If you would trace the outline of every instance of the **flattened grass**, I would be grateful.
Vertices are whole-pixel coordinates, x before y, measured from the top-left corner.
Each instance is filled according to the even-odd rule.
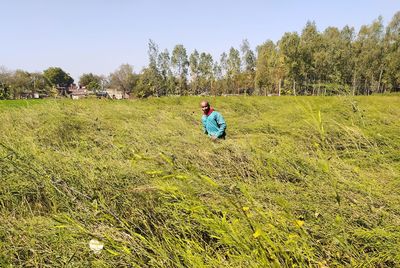
[[[400,206],[399,187],[400,115],[400,96],[372,96],[366,97],[224,97],[210,98],[211,104],[223,114],[228,124],[228,139],[214,143],[201,133],[199,101],[197,97],[168,98],[126,101],[90,100],[50,100],[14,105],[10,102],[0,102],[0,266],[49,267],[61,266],[72,267],[316,267],[330,266],[389,267],[400,266]],[[106,245],[100,254],[91,253],[88,244],[93,237]]]

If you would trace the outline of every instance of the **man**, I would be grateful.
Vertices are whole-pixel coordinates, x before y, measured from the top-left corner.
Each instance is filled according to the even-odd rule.
[[[206,102],[205,100],[201,102],[201,108],[203,112],[202,121],[204,133],[208,135],[212,140],[221,139],[225,139],[226,134],[225,129],[226,131],[226,124],[224,119],[220,113],[215,111],[214,110],[207,101]]]

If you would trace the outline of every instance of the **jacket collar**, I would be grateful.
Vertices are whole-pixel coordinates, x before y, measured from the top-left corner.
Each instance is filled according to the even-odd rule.
[[[208,112],[209,113],[205,113],[206,116],[209,116],[214,110],[211,106]]]

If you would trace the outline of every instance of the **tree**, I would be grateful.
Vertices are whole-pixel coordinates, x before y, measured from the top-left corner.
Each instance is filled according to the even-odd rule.
[[[183,45],[179,44],[174,47],[172,54],[171,62],[173,67],[175,71],[175,76],[177,77],[179,85],[179,93],[180,95],[184,94],[187,88],[187,84],[188,66],[189,64],[187,55],[186,50]]]
[[[148,48],[149,64],[148,68],[143,71],[143,74],[146,74],[146,80],[149,80],[152,88],[151,89],[152,95],[160,96],[167,93],[164,87],[166,83],[164,78],[163,80],[163,75],[167,75],[167,70],[169,65],[167,61],[169,57],[169,53],[164,53],[159,54],[159,50],[158,46],[154,41],[150,39],[148,44]],[[165,69],[165,74],[160,74],[160,66]]]
[[[13,99],[19,98],[23,93],[27,97],[33,97],[33,94],[36,93],[48,94],[49,92],[50,86],[47,80],[42,73],[37,72],[31,73],[23,70],[9,71],[4,68],[0,68],[0,99],[6,99],[15,98]]]
[[[355,70],[358,74],[356,79],[357,87],[361,89],[363,94],[369,94],[375,91],[379,91],[382,76],[385,66],[384,67],[383,30],[382,18],[380,17],[370,25],[363,25],[361,27],[356,40],[354,44],[356,60],[355,63]]]
[[[252,93],[254,90],[255,69],[256,65],[256,58],[254,52],[250,49],[250,45],[247,39],[243,40],[241,47],[242,59],[242,61],[244,66],[242,74],[242,78],[240,81],[240,87],[245,90],[246,93]]]
[[[101,82],[102,84],[101,78],[100,76],[92,74],[93,73],[87,73],[89,74],[84,74],[80,77],[79,81],[79,85],[83,86],[90,90],[97,90],[101,88]]]
[[[231,78],[240,73],[241,69],[241,63],[240,54],[238,50],[232,47],[231,47],[229,51],[228,58],[227,57],[228,76]]]
[[[241,63],[240,54],[238,50],[232,47],[231,47],[229,51],[228,57],[227,60],[227,79],[228,77],[227,83],[229,88],[231,88],[230,92],[229,93],[237,92],[238,88],[239,90],[238,83],[238,75],[240,74],[241,70]]]
[[[206,92],[210,92],[211,90],[212,83],[213,79],[213,59],[211,55],[212,54],[202,52],[200,55],[199,66],[198,64],[199,81],[199,85],[201,92],[199,93]]]
[[[10,79],[11,81],[11,72],[4,67],[2,66],[0,66],[0,99],[7,99],[11,98]]]
[[[385,40],[385,61],[386,71],[383,78],[387,86],[395,90],[400,90],[400,11],[398,11],[393,17],[386,29]]]
[[[317,80],[317,84],[312,88],[314,89],[313,94],[315,93],[315,88],[317,91],[317,95],[324,91],[324,96],[329,90],[331,94],[334,90],[336,93],[343,90],[343,82],[341,70],[341,55],[342,51],[341,45],[340,32],[338,28],[334,27],[328,27],[320,36],[320,43],[318,47],[313,56],[313,59],[315,67],[315,73]]]
[[[154,75],[153,79],[155,79],[154,84],[154,85],[161,84],[160,88],[161,88],[160,92],[157,95],[163,96],[172,93],[174,89],[175,85],[170,65],[171,60],[169,52],[166,48],[165,50],[158,55],[158,66],[157,70],[153,68],[153,75]],[[160,83],[157,81],[161,79]],[[160,86],[156,86],[157,89]]]
[[[342,78],[342,82],[350,87],[353,87],[352,91],[354,96],[354,84],[353,85],[355,75],[354,72],[355,68],[355,64],[353,47],[354,37],[355,35],[354,28],[346,25],[342,29],[340,33],[340,60],[339,62],[340,66],[338,67],[340,70]]]
[[[284,61],[282,56],[277,49],[277,48],[273,41],[269,40],[257,48],[258,49],[256,75],[256,86],[259,92],[259,94],[264,93],[266,96],[270,90],[275,91],[280,94],[281,81],[284,79],[285,71],[284,65]]]
[[[241,49],[242,57],[242,61],[244,65],[244,71],[248,72],[252,72],[255,70],[256,60],[254,53],[250,48],[250,45],[247,39],[246,39],[242,41]]]
[[[13,75],[11,79],[12,83],[11,82],[13,98],[15,99],[20,97],[21,93],[28,93],[33,86],[32,84],[32,80],[29,72],[28,72],[21,70],[16,70]]]
[[[226,52],[223,52],[220,57],[220,59],[219,70],[222,77],[222,81],[220,82],[221,94],[224,93],[228,93],[229,89],[229,79],[230,81],[228,70],[228,56]]]
[[[158,75],[154,73],[154,69],[149,67],[144,69],[141,73],[138,78],[138,80],[133,93],[138,97],[140,98],[144,98],[157,94],[158,88],[159,88],[158,81],[159,80],[153,79]]]
[[[149,66],[149,68],[151,68],[156,71],[157,71],[157,63],[158,55],[159,51],[158,46],[154,41],[150,39],[148,45]]]
[[[315,56],[316,52],[323,50],[321,46],[322,45],[321,38],[316,26],[315,22],[307,22],[306,25],[302,31],[300,38],[300,42],[299,49],[302,61],[301,67],[303,67],[301,71],[304,78],[303,80],[305,87],[306,92],[311,88],[312,91],[314,91],[314,85],[317,81],[319,77],[318,77],[316,65]]]
[[[49,82],[52,86],[57,87],[67,87],[71,85],[74,81],[72,77],[67,73],[60,68],[58,67],[49,67],[48,69],[44,70],[43,75],[44,73],[44,76]]]
[[[50,94],[51,86],[43,74],[39,72],[33,72],[35,73],[30,73],[31,83],[30,82],[32,94],[33,93],[36,93],[48,95]]]
[[[293,33],[285,33],[278,43],[279,50],[283,58],[284,63],[286,70],[286,77],[291,81],[286,84],[291,84],[291,89],[288,88],[287,91],[291,90],[294,95],[296,95],[296,84],[300,86],[303,79],[302,68],[303,63],[301,58],[299,46],[300,46],[300,36],[295,32]]]
[[[114,87],[122,91],[125,98],[126,93],[130,93],[133,89],[138,79],[137,75],[134,74],[133,70],[133,66],[128,64],[122,64],[117,70],[110,74],[110,86]]]
[[[199,68],[200,56],[197,50],[195,49],[191,55],[190,54],[189,61],[190,72],[191,82],[191,90],[193,94],[198,94],[199,84]]]
[[[223,93],[224,92],[223,83],[222,67],[221,66],[218,62],[219,61],[215,61],[213,65],[213,85],[211,88],[211,93],[215,95],[219,95]]]

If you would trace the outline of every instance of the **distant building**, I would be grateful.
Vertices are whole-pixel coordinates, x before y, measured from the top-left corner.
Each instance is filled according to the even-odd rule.
[[[88,92],[85,88],[80,86],[75,86],[77,85],[73,84],[68,87],[67,94],[73,99],[77,99],[86,98],[88,94]]]
[[[110,88],[109,88],[102,91],[100,91],[96,92],[96,96],[99,98],[103,98],[118,99],[127,99],[130,97],[129,94],[125,93],[124,95],[124,92],[116,89]]]

